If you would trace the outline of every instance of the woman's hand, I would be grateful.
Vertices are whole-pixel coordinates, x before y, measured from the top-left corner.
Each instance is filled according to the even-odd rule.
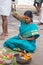
[[[19,15],[18,12],[15,11],[12,13],[13,17],[14,17],[18,20],[23,20],[23,16]]]
[[[35,37],[33,36],[30,38],[23,38],[26,40],[31,40],[29,41],[35,40]]]
[[[20,39],[24,39],[23,38],[20,34],[19,37]]]
[[[16,17],[14,18],[19,19],[19,17],[18,13],[14,11],[15,12],[12,12],[13,17]]]
[[[34,40],[36,38],[33,36],[30,38],[25,38],[19,35],[19,38],[25,40]]]

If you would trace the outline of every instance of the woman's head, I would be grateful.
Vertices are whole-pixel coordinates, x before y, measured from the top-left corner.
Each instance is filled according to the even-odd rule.
[[[32,18],[33,18],[32,12],[28,10],[28,12],[27,10],[24,14],[26,24],[27,23],[28,23],[32,22]]]

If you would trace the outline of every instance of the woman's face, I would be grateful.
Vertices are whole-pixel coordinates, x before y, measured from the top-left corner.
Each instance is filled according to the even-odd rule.
[[[25,14],[24,19],[26,24],[29,24],[31,22],[31,18],[26,15]]]

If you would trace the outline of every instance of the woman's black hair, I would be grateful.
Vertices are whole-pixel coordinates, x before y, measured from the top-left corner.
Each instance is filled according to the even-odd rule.
[[[27,11],[23,14],[26,15],[31,18],[33,18],[32,12],[28,10],[29,11]]]
[[[32,23],[33,22],[32,18],[33,18],[32,12],[28,10],[23,14],[26,15],[31,18]]]

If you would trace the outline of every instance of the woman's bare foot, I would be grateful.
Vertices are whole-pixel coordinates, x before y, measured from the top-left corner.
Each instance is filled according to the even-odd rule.
[[[24,56],[25,53],[26,55],[26,51],[24,50],[22,50],[19,54],[19,56],[22,56],[20,57]]]

